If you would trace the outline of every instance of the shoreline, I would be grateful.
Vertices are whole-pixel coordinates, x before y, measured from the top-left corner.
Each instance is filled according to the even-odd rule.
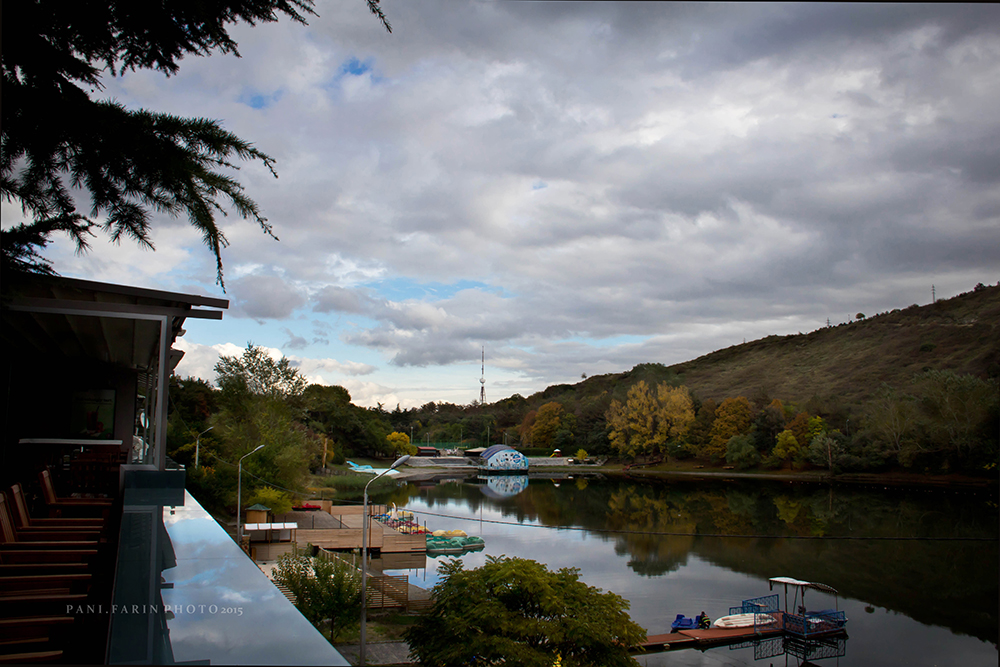
[[[961,475],[933,475],[905,472],[873,473],[845,473],[832,476],[824,472],[794,472],[786,471],[764,472],[741,472],[717,469],[680,470],[640,469],[624,470],[621,465],[580,465],[559,463],[555,464],[545,464],[530,468],[527,474],[531,477],[544,477],[570,474],[589,475],[600,474],[619,477],[666,479],[754,480],[817,484],[834,484],[876,486],[900,488],[931,488],[945,490],[989,490],[995,493],[1000,489],[1000,478],[984,478]],[[476,475],[479,471],[475,466],[443,465],[423,465],[411,467],[406,465],[394,479],[416,481],[429,480],[439,477]]]

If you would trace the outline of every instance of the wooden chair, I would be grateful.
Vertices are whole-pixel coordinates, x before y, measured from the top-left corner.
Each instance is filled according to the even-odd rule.
[[[9,594],[18,595],[35,594],[33,595],[79,592],[88,592],[93,576],[89,573],[49,573],[46,574],[12,575],[0,577],[0,600]]]
[[[97,540],[76,540],[80,533],[53,530],[22,533],[17,532],[4,495],[0,493],[0,663],[49,662],[62,658],[72,643],[60,629],[74,626],[75,620],[66,610],[90,602],[94,574],[90,571],[97,562]],[[97,533],[84,533],[92,538]]]
[[[65,531],[49,531],[30,533],[18,533],[15,529],[13,519],[7,505],[5,496],[0,493],[0,552],[23,550],[70,549],[96,549],[99,541],[94,533]]]
[[[20,484],[13,484],[7,494],[10,504],[9,508],[13,517],[15,531],[20,532],[61,531],[72,530],[76,531],[99,532],[105,527],[105,521],[101,518],[34,518],[29,515],[27,501]]]
[[[44,501],[49,509],[50,517],[60,517],[63,511],[68,510],[77,513],[97,513],[104,518],[108,517],[113,500],[105,498],[78,498],[58,497],[55,492],[50,472],[46,469],[39,472],[39,481],[42,491]]]
[[[62,646],[68,642],[72,633],[75,619],[65,615],[51,615],[10,618],[0,618],[0,663],[51,662],[61,657],[63,653]]]
[[[36,560],[32,561],[26,560],[25,562],[5,563],[0,563],[0,579],[9,576],[56,574],[87,573],[91,567],[90,563],[80,560],[73,560],[49,562]]]

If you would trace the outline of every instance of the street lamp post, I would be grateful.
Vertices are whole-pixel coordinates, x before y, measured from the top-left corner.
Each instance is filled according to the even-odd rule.
[[[241,493],[242,485],[241,481],[242,475],[242,463],[244,459],[265,447],[266,445],[262,444],[253,450],[239,459],[238,472],[238,496],[237,517],[238,521],[237,530],[237,542],[242,550],[242,535],[241,506]]]
[[[199,468],[200,439],[201,436],[210,431],[215,427],[212,426],[198,434],[196,441],[196,452],[195,469]]]
[[[380,477],[397,468],[409,459],[410,455],[403,455],[392,464],[390,468],[375,476],[365,485],[363,496],[362,533],[362,560],[361,571],[362,579],[361,592],[362,604],[360,628],[360,644],[359,665],[366,666],[366,623],[367,601],[366,595],[367,573],[367,555],[368,515],[367,504],[368,500],[367,491],[369,485]]]

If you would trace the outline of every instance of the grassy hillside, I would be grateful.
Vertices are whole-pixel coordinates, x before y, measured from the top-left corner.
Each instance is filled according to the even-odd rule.
[[[700,398],[720,399],[740,395],[753,399],[776,398],[828,410],[859,405],[884,382],[903,388],[914,375],[925,369],[950,370],[984,377],[1000,375],[1000,286],[984,287],[934,304],[897,309],[861,320],[804,334],[773,336],[716,351],[688,362],[672,365],[642,364],[625,373],[594,376],[574,385],[556,385],[527,399],[533,407],[550,400],[583,402],[601,397],[623,398],[628,387],[641,379],[651,383],[666,381],[685,385]]]

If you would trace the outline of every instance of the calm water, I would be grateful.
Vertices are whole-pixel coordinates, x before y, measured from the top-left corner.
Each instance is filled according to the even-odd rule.
[[[768,594],[768,577],[787,576],[829,584],[840,592],[839,607],[847,612],[849,640],[811,650],[808,663],[777,640],[747,647],[673,651],[638,658],[643,665],[997,665],[998,655],[998,510],[994,493],[877,489],[755,482],[679,482],[589,478],[555,480],[518,478],[489,480],[470,478],[402,486],[373,500],[411,509],[431,530],[459,528],[485,539],[486,550],[461,556],[467,568],[482,566],[487,555],[527,557],[545,563],[550,569],[576,567],[587,584],[618,593],[630,602],[630,616],[650,634],[666,633],[677,613],[693,616],[703,609],[714,619],[744,599]],[[434,586],[441,557],[426,559],[426,567],[404,571],[417,586]],[[833,599],[810,590],[809,608],[832,606]],[[887,537],[923,538],[919,540],[874,540]],[[953,538],[977,538],[982,541],[958,541]]]

